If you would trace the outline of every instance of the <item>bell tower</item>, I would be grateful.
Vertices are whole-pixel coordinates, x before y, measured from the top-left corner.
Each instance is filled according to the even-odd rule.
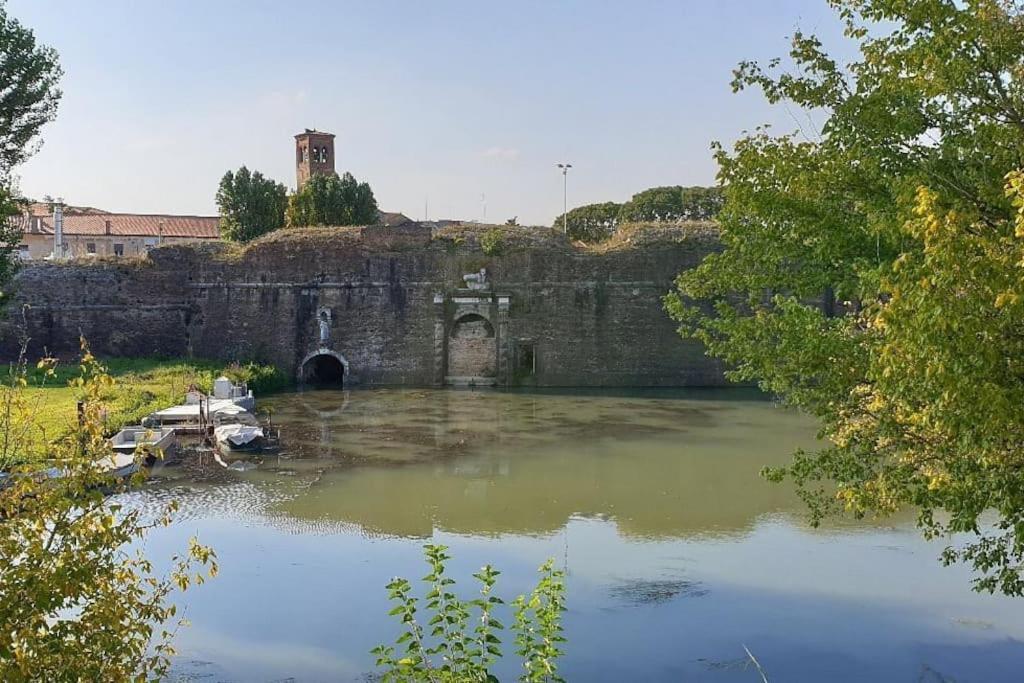
[[[297,189],[301,189],[307,180],[316,174],[330,174],[335,172],[334,145],[335,134],[318,131],[314,129],[305,129],[305,132],[295,135],[296,145],[296,171]]]

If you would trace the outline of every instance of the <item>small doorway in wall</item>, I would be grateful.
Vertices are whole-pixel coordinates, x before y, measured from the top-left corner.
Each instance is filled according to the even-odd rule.
[[[515,362],[515,375],[520,378],[531,377],[536,374],[536,349],[535,342],[531,340],[519,340],[516,345]]]

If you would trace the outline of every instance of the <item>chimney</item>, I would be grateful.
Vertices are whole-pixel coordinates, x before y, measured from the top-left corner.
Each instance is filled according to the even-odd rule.
[[[63,200],[59,196],[53,204],[54,242],[54,247],[53,258],[58,259],[63,259],[66,247],[63,237]]]
[[[107,219],[106,221],[105,219],[105,235],[111,235],[111,220]]]

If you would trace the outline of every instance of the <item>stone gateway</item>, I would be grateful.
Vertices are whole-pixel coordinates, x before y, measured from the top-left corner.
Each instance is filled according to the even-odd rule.
[[[25,267],[18,275],[3,330],[2,352],[11,359],[27,333],[30,355],[75,356],[82,335],[100,356],[162,356],[269,362],[305,381],[340,381],[347,385],[650,386],[704,386],[725,384],[721,364],[705,356],[699,344],[682,340],[660,302],[680,270],[694,266],[719,243],[712,227],[699,224],[637,230],[598,249],[572,245],[554,231],[518,227],[452,226],[442,229],[413,224],[399,227],[312,228],[280,231],[245,246],[226,244],[164,247],[137,259],[42,264]],[[480,244],[483,233],[490,233],[488,254]]]

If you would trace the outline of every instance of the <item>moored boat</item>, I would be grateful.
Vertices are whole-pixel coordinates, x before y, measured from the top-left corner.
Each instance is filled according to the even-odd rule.
[[[149,427],[142,425],[132,425],[122,429],[110,439],[111,446],[116,454],[134,455],[139,448],[147,453],[147,462],[152,462],[157,456],[168,454],[173,450],[175,443],[175,430],[168,427]]]
[[[241,453],[262,452],[277,449],[277,440],[273,434],[268,432],[250,412],[240,409],[234,410],[226,410],[218,412],[214,417],[213,437],[217,448],[222,452],[231,453]]]

